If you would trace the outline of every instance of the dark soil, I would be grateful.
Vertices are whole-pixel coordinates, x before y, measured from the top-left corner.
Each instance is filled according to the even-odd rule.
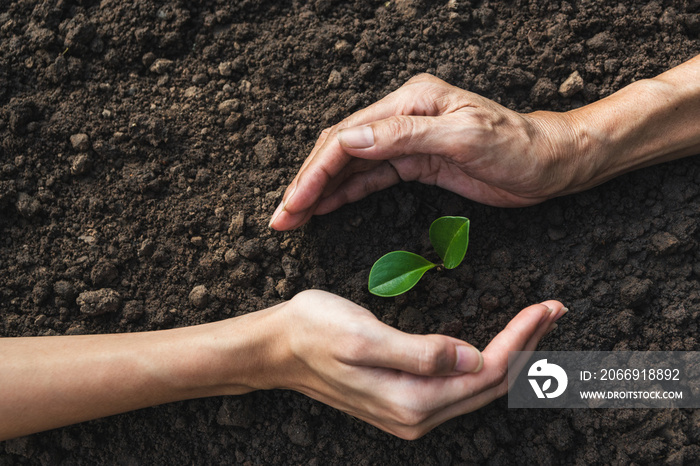
[[[410,332],[440,332],[463,338],[482,348],[523,307],[552,297],[562,300],[572,310],[540,347],[551,350],[699,350],[700,282],[700,160],[688,159],[629,174],[590,191],[524,209],[497,209],[479,205],[437,188],[413,184],[400,185],[311,222],[300,231],[282,234],[267,229],[269,216],[321,130],[392,91],[415,74],[426,71],[523,113],[537,109],[567,110],[602,98],[635,80],[655,75],[700,53],[700,2],[693,0],[634,2],[508,2],[391,0],[387,1],[216,1],[123,2],[115,0],[22,0],[0,5],[0,336],[21,336],[143,331],[202,323],[258,310],[309,288],[327,289],[367,307],[385,322]],[[147,409],[0,443],[0,464],[328,464],[697,463],[700,459],[700,410],[509,410],[505,399],[446,423],[418,441],[405,442],[294,392],[270,391],[236,397],[195,400]],[[466,215],[472,219],[472,240],[465,265],[449,273],[430,273],[411,293],[396,299],[373,298],[365,289],[369,266],[383,253],[400,248],[430,254],[426,227],[439,215]],[[584,80],[583,88],[565,98],[556,90],[576,70]]]

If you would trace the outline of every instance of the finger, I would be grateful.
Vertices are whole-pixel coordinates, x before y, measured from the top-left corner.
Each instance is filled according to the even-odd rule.
[[[286,231],[295,229],[300,227],[309,221],[314,214],[316,208],[316,204],[321,201],[319,200],[307,210],[294,214],[291,213],[285,210],[281,203],[271,217],[269,227],[279,231]]]
[[[316,145],[313,151],[305,161],[294,180],[295,189],[285,200],[286,209],[294,213],[307,209],[319,198],[330,181],[343,171],[352,158],[339,144],[337,138],[337,132],[344,127],[360,125],[379,119],[385,118],[397,110],[395,107],[394,98],[390,95],[364,109],[357,112],[329,130],[322,143]]]
[[[534,337],[538,341],[546,332],[559,310],[560,304],[556,310],[544,304],[537,304],[528,307],[518,313],[509,323],[491,342],[482,353],[484,364],[483,369],[477,374],[455,377],[448,379],[443,390],[446,405],[475,396],[503,382],[508,370],[508,351],[522,351]],[[548,302],[555,306],[552,302]]]
[[[556,301],[549,301],[541,303],[554,310],[539,325],[534,335],[533,334],[522,349],[515,349],[511,348],[509,351],[517,351],[530,352],[535,350],[543,337],[549,333],[557,320],[563,316],[569,310]],[[508,369],[507,377],[497,385],[483,392],[474,398],[475,405],[484,405],[489,403],[493,400],[505,395],[509,388],[509,382],[515,379],[523,367],[514,367],[511,365]]]
[[[389,163],[381,163],[371,169],[354,173],[345,179],[337,186],[328,191],[315,208],[314,215],[323,215],[333,211],[346,204],[360,200],[370,194],[384,189],[398,183],[401,179],[397,171]]]
[[[351,159],[338,142],[335,133],[340,129],[353,126],[359,126],[397,114],[435,114],[443,110],[450,100],[444,97],[454,88],[436,78],[426,75],[409,80],[404,86],[379,101],[355,113],[334,127],[325,134],[323,140],[319,138],[315,147],[286,192],[280,205],[276,210],[270,223],[271,227],[280,230],[294,228],[302,219],[307,218],[306,211],[312,209],[318,202],[327,186],[345,167]],[[414,86],[439,87],[443,92],[425,92],[415,91]],[[286,211],[288,215],[280,215]]]
[[[327,140],[329,135],[336,129],[333,126],[323,129],[309,155],[304,161],[297,174],[298,175],[294,177],[297,178],[299,173],[303,172],[308,165],[313,159],[315,155],[321,147],[323,147]]]
[[[298,182],[299,174],[303,171],[315,154],[325,143],[332,128],[328,128],[321,132],[311,152],[311,154],[304,162],[299,172],[288,186],[279,205],[276,208],[272,215],[269,223],[269,227],[282,231],[296,228],[296,226],[305,223],[308,219],[305,212],[301,212],[301,215],[293,215],[288,212],[286,207],[288,200],[292,197],[296,190]]]
[[[450,153],[456,151],[455,133],[454,128],[458,127],[451,116],[437,117],[421,117],[400,115],[391,117],[368,125],[339,130],[335,128],[328,133],[323,144],[309,157],[288,190],[282,202],[274,214],[270,226],[282,230],[296,228],[310,218],[309,211],[320,214],[329,212],[347,203],[361,199],[372,193],[397,183],[403,178],[436,184],[440,181],[434,178],[438,167],[412,160],[400,165],[405,173],[402,177],[391,165],[383,165],[379,171],[368,173],[360,170],[356,172],[349,167],[352,161],[350,155],[364,158],[391,159],[425,149],[426,153]],[[374,132],[379,135],[381,142],[365,150],[353,150],[347,146],[349,140],[351,145],[358,144],[357,139],[368,135],[372,140]],[[378,175],[366,179],[364,175]],[[345,186],[339,192],[337,186]]]
[[[531,306],[522,311],[509,324],[492,342],[483,353],[484,359],[484,367],[480,373],[458,377],[446,378],[440,393],[448,393],[452,391],[461,392],[453,403],[449,404],[424,420],[420,427],[425,432],[454,417],[477,410],[506,394],[508,390],[508,381],[506,376],[507,360],[507,351],[533,351],[554,322],[563,316],[568,310],[559,301],[547,301],[538,305]],[[505,366],[501,355],[494,358],[492,353],[487,353],[495,342],[497,346],[501,341],[510,341],[509,347],[499,347],[499,353],[505,351],[506,358]],[[534,329],[534,331],[526,341],[522,338]],[[511,339],[512,335],[519,335],[516,339]],[[494,373],[498,374],[497,378],[493,379]]]
[[[564,306],[559,301],[546,301],[546,302],[530,306],[519,313],[489,344],[484,351],[485,355],[488,351],[489,358],[493,364],[505,367],[509,351],[518,351],[526,346],[527,342],[540,331],[546,333],[546,329],[553,323],[553,319],[557,317]]]
[[[448,156],[463,155],[467,157],[472,143],[478,148],[490,128],[488,119],[482,115],[483,110],[478,108],[468,108],[459,112],[436,116],[394,115],[382,120],[376,120],[364,125],[345,128],[338,131],[337,138],[344,151],[352,156],[370,159],[391,159],[402,155],[419,154],[432,154]]]
[[[313,205],[307,209],[296,212],[286,207],[286,201],[282,201],[273,214],[270,222],[270,226],[278,230],[288,230],[298,228],[309,220],[311,216],[324,214],[330,212],[342,204],[322,212],[318,207],[329,195],[333,196],[338,185],[343,185],[348,178],[354,177],[356,173],[367,172],[371,172],[377,166],[377,162],[354,159],[349,162],[344,171],[334,178],[329,178],[323,193],[321,197],[317,199]],[[296,180],[288,190],[287,198],[291,195],[296,187]]]
[[[503,374],[499,383],[487,391],[491,394],[486,396],[487,398],[494,394],[494,399],[504,395],[508,389],[508,377],[512,378],[516,377],[522,367],[508,366],[508,353],[516,351],[526,352],[535,350],[540,341],[550,330],[553,324],[568,311],[560,302],[551,300],[540,304],[547,308],[543,317],[537,326],[535,331],[525,343],[522,347],[515,346],[503,347],[497,349],[500,354],[497,358],[492,358],[492,354],[487,354],[489,365],[495,362],[495,364],[506,364],[507,372]],[[491,344],[497,340],[495,338]]]
[[[415,335],[402,332],[387,325],[377,322],[380,326],[373,332],[367,332],[364,337],[368,339],[364,344],[361,352],[348,356],[346,362],[353,365],[368,366],[379,368],[394,369],[412,374],[426,376],[437,376],[476,372],[480,370],[483,364],[483,360],[479,351],[471,345],[463,341],[443,335]]]
[[[395,374],[396,379],[384,392],[391,395],[403,397],[396,403],[413,413],[408,418],[415,418],[420,421],[412,425],[388,420],[390,416],[368,416],[364,413],[358,416],[383,429],[402,437],[415,439],[451,418],[473,411],[482,407],[505,394],[508,388],[505,376],[505,367],[484,367],[480,372],[451,377],[423,377],[399,372]],[[530,306],[519,313],[499,336],[501,340],[509,341],[508,347],[500,350],[524,351],[534,349],[541,338],[546,334],[553,322],[565,314],[566,310],[558,301],[548,301],[538,305]],[[398,379],[404,379],[404,390],[398,390],[396,385]],[[499,376],[494,380],[490,372],[495,372]],[[516,339],[511,338],[514,334],[519,335]],[[489,360],[484,363],[490,366]]]

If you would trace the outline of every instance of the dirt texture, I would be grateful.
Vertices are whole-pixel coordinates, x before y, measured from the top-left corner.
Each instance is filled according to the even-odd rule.
[[[483,347],[523,306],[557,297],[572,309],[540,347],[549,350],[700,350],[697,321],[700,317],[700,160],[691,158],[628,174],[590,191],[522,209],[488,208],[434,187],[404,183],[317,219],[298,231],[283,234],[268,230],[269,216],[322,129],[389,93],[414,75],[425,71],[521,112],[545,109],[564,111],[598,100],[634,81],[655,75],[700,53],[700,1],[602,2],[587,0],[569,2],[429,0],[204,1],[22,0],[0,4],[0,337],[156,330],[213,321],[265,308],[310,287],[331,291],[365,306],[385,322],[408,332],[450,334]],[[692,464],[700,461],[700,410],[509,410],[505,399],[446,423],[415,442],[400,440],[295,392],[273,391],[168,404],[0,443],[0,465],[161,464],[629,464]],[[430,273],[407,295],[387,300],[370,295],[365,284],[371,263],[389,250],[406,249],[432,257],[426,229],[439,215],[465,215],[472,220],[471,242],[465,265],[446,273]]]

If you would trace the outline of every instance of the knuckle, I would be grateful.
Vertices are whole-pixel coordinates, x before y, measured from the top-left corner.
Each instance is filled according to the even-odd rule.
[[[363,179],[362,182],[362,186],[363,191],[369,193],[375,192],[379,189],[378,188],[376,181],[371,179]]]
[[[362,187],[362,191],[365,193],[372,193],[380,190],[384,187],[382,183],[382,179],[376,176],[367,176],[363,174],[365,176],[358,176],[357,179],[361,181]]]
[[[494,131],[494,129],[503,123],[503,118],[484,108],[470,108],[469,111],[459,112],[456,117],[458,122],[464,127],[469,128],[473,131],[476,129],[481,133],[485,134]]]
[[[345,333],[343,339],[342,345],[345,357],[348,361],[356,363],[362,361],[366,355],[368,345],[365,333],[365,327],[357,322],[353,321],[347,323],[344,329]]]
[[[422,349],[419,354],[418,361],[418,369],[420,374],[433,374],[446,369],[449,364],[449,357],[446,346],[434,340],[427,340],[424,344]]]
[[[389,138],[396,143],[406,142],[406,141],[410,140],[413,135],[415,129],[413,120],[407,116],[399,115],[389,117],[386,121],[387,125],[386,126]]]
[[[415,428],[423,424],[430,414],[429,409],[417,400],[414,393],[409,390],[398,390],[387,394],[383,401],[384,409],[383,416],[401,429],[410,428]]]
[[[328,297],[329,293],[320,290],[312,289],[307,289],[297,293],[291,298],[289,302],[295,304],[295,307],[300,309],[311,308],[317,302],[322,301]]]
[[[433,75],[429,73],[421,73],[414,76],[409,79],[405,84],[411,84],[429,82],[441,82],[442,80]]]
[[[303,308],[308,301],[312,298],[310,290],[305,290],[298,293],[292,297],[288,302],[294,306],[290,307],[293,309]]]
[[[358,118],[358,112],[347,117],[338,123],[331,127],[327,129],[331,132],[337,132],[340,130],[351,127],[356,126],[362,123],[362,120]]]
[[[416,427],[412,427],[408,428],[401,428],[397,430],[396,435],[397,436],[402,439],[411,441],[416,440],[423,436],[427,432],[425,429]]]
[[[493,373],[489,379],[490,383],[490,387],[494,387],[501,384],[505,384],[507,377],[507,367],[499,367],[494,369],[493,368]]]
[[[337,200],[336,205],[340,206],[352,203],[349,190],[345,187],[342,187],[332,194],[335,196]]]
[[[403,406],[395,410],[394,415],[394,419],[396,423],[404,427],[415,428],[422,424],[427,417],[427,413],[421,410],[405,406]]]

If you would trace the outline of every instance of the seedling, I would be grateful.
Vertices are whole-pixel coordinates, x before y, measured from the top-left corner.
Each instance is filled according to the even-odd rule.
[[[368,285],[370,293],[384,297],[393,297],[406,292],[416,285],[425,272],[439,265],[434,263],[417,254],[405,251],[393,251],[383,256],[375,262],[370,271]],[[449,217],[437,218],[430,226],[429,233],[430,240],[435,250],[443,262],[443,266],[447,269],[452,269],[458,266],[464,258],[468,246],[470,221],[466,217]]]

